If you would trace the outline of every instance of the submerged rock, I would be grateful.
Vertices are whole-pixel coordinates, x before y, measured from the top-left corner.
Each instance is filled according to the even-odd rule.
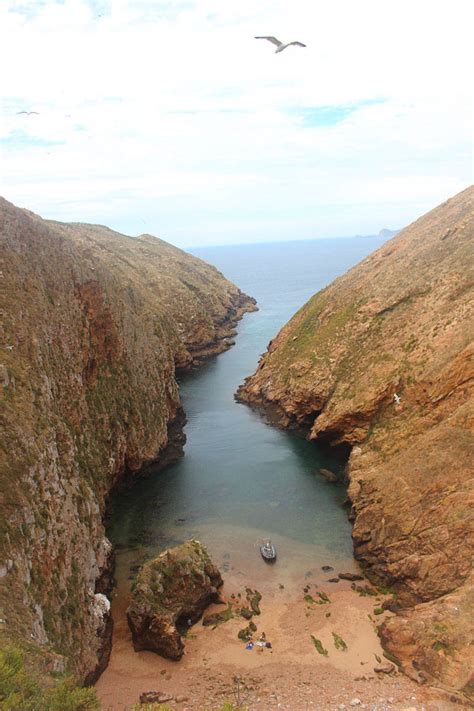
[[[320,468],[317,472],[317,473],[329,482],[333,483],[337,481],[338,478],[336,474],[330,470],[325,468]]]
[[[149,650],[174,660],[179,660],[185,651],[182,635],[188,627],[198,621],[209,604],[219,602],[218,588],[224,583],[219,571],[213,564],[205,548],[199,541],[191,540],[183,544],[168,550],[144,565],[140,571],[133,589],[131,602],[127,610],[127,618],[132,634],[133,644],[136,651]]]

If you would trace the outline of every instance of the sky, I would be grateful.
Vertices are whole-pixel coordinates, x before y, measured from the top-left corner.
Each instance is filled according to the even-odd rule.
[[[105,0],[0,0],[0,195],[47,218],[105,224],[127,234],[153,233],[181,247],[373,234],[384,228],[399,229],[472,183],[473,105],[472,77],[474,2],[470,0]],[[274,45],[253,36],[268,34],[305,43],[307,48],[291,47],[276,55]]]

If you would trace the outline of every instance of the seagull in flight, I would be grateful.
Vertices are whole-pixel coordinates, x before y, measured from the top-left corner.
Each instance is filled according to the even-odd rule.
[[[17,113],[17,115],[22,115],[20,114],[27,115],[39,115],[39,112],[33,111],[20,111],[15,113]]]
[[[294,45],[301,47],[306,47],[306,45],[298,41],[294,41],[287,43],[283,43],[273,36],[256,36],[255,39],[263,39],[267,40],[273,44],[277,46],[275,53],[281,52],[289,46]]]

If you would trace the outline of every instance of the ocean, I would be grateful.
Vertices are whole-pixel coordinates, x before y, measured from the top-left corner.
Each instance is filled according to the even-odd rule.
[[[183,404],[187,416],[185,456],[178,462],[137,483],[133,489],[115,496],[113,513],[108,532],[118,551],[117,575],[123,581],[131,577],[137,565],[167,547],[192,537],[204,542],[219,568],[260,587],[270,580],[284,581],[288,589],[298,586],[302,578],[326,564],[343,566],[348,570],[356,570],[352,555],[351,528],[342,503],[345,497],[344,486],[331,484],[315,473],[319,467],[338,468],[341,464],[315,444],[294,433],[284,432],[265,424],[259,415],[233,398],[238,385],[255,370],[260,355],[284,323],[314,294],[383,243],[382,238],[331,239],[300,242],[197,248],[189,251],[215,266],[246,293],[256,298],[260,311],[246,315],[239,325],[235,346],[182,378],[180,387]],[[270,569],[259,556],[258,545],[266,537],[271,538],[278,550],[277,564]]]

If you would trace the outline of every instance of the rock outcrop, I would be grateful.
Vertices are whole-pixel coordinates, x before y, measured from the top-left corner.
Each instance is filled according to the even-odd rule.
[[[191,540],[166,551],[142,566],[132,587],[132,600],[127,611],[127,615],[135,650],[150,650],[170,659],[179,660],[184,652],[183,634],[189,627],[200,619],[205,609],[211,604],[219,601],[218,589],[223,583],[219,570],[214,566],[204,546],[196,540]]]
[[[175,369],[191,367],[207,356],[225,350],[231,344],[236,321],[256,304],[210,265],[152,236],[131,238],[97,225],[67,224],[43,220],[0,199],[0,292],[2,329],[0,337],[0,612],[4,637],[26,642],[40,654],[52,649],[80,679],[92,681],[107,662],[110,617],[103,598],[110,576],[111,547],[104,534],[103,519],[106,499],[113,487],[132,481],[147,464],[179,456],[183,441],[180,403]]]
[[[472,392],[474,365],[472,305],[474,216],[473,211],[474,188],[469,188],[416,221],[328,287],[317,293],[278,334],[259,363],[257,372],[238,390],[238,399],[265,410],[279,425],[308,428],[309,438],[345,447],[350,456],[347,467],[355,554],[373,580],[392,587],[404,608],[416,606],[404,617],[420,648],[426,651],[431,632],[430,620],[451,614],[444,596],[456,591],[459,609],[465,609],[472,592],[468,577],[472,566],[473,532],[472,432],[473,422]],[[416,662],[423,672],[467,691],[465,675],[455,676],[440,671],[450,666],[442,640],[432,646],[433,653],[419,653]],[[463,640],[453,633],[448,652],[463,659],[467,651]],[[390,634],[390,648],[397,655],[397,634]],[[421,634],[418,621],[424,619],[427,631]],[[388,628],[393,631],[402,623],[392,622]],[[433,663],[432,654],[438,654],[439,663]]]
[[[474,581],[471,575],[471,580],[453,592],[434,600],[403,611],[385,623],[381,630],[381,637],[384,647],[396,657],[402,668],[407,674],[418,681],[436,677],[446,688],[464,691],[469,696],[474,690],[474,615]]]

